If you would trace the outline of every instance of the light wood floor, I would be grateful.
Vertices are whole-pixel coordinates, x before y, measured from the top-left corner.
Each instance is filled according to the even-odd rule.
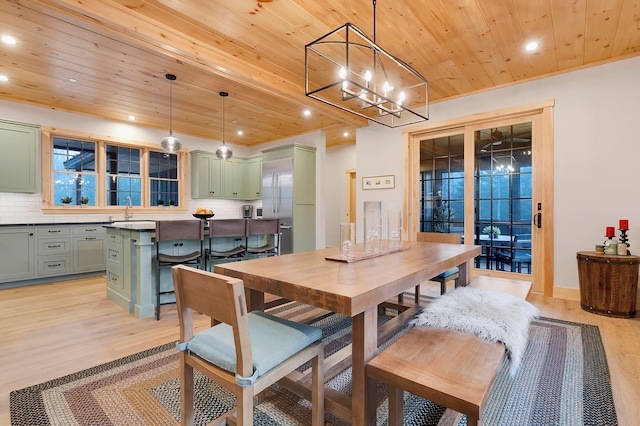
[[[123,311],[106,298],[104,276],[36,286],[0,290],[0,421],[0,425],[10,425],[9,391],[40,383],[178,339],[178,322],[174,305],[163,307],[161,320],[138,320]],[[547,298],[532,294],[528,299],[541,309],[543,316],[599,326],[604,344],[612,378],[612,386],[620,426],[637,425],[640,418],[640,319],[615,319],[591,314],[582,310],[578,302]],[[208,327],[208,318],[196,317],[195,322],[198,329]],[[432,294],[438,291],[438,284],[431,287],[423,285],[423,292]]]

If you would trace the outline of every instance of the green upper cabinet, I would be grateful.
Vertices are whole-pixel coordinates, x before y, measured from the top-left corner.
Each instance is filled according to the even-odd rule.
[[[0,120],[0,150],[3,154],[0,158],[0,192],[23,193],[38,193],[38,179],[40,143],[40,137],[39,126],[29,124]]]
[[[240,158],[233,158],[228,160],[221,160],[223,173],[222,179],[223,189],[223,198],[228,199],[246,199],[245,188],[246,159]]]
[[[191,151],[191,194],[192,198],[223,198],[221,174],[221,160],[216,157],[215,154],[201,151]]]
[[[247,200],[256,200],[262,198],[262,156],[257,157],[252,157],[247,159],[247,170],[245,186]]]
[[[218,159],[214,153],[202,151],[191,151],[191,197],[195,199],[204,198],[250,200],[261,198],[261,163],[256,163],[257,156],[250,159],[240,158],[232,158],[228,160]]]

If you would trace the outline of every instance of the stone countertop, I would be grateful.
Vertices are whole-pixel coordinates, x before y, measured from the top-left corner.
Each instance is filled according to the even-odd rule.
[[[138,231],[155,231],[156,227],[156,221],[122,221],[120,222],[116,222],[104,224],[103,227],[107,228],[122,229]]]
[[[61,226],[78,225],[82,226],[83,225],[107,225],[111,222],[104,222],[100,221],[98,222],[54,222],[32,223],[10,223],[0,224],[0,227],[25,227],[46,226]]]

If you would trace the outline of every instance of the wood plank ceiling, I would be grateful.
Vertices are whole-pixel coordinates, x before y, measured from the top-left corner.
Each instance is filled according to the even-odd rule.
[[[1,0],[0,5],[0,35],[13,35],[19,42],[15,45],[0,44],[0,73],[10,79],[0,84],[0,98],[121,121],[134,114],[139,125],[168,130],[170,112],[168,72],[178,76],[173,86],[173,130],[177,136],[184,134],[222,141],[222,100],[217,93],[227,91],[225,141],[234,144],[251,146],[320,129],[326,130],[328,146],[355,141],[355,128],[366,125],[364,120],[304,96],[304,45],[349,21],[370,34],[374,31],[372,0],[186,0]],[[412,66],[429,80],[430,102],[439,101],[588,66],[638,55],[640,48],[640,0],[378,0],[375,29],[379,45]],[[528,41],[539,41],[540,49],[530,54],[523,47]],[[303,115],[304,108],[313,111],[308,118]]]

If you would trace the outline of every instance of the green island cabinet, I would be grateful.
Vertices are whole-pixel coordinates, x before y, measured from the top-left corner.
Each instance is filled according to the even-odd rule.
[[[93,272],[105,271],[106,267],[105,254],[106,232],[101,224],[57,225],[53,224],[47,225],[38,225],[7,227],[0,227],[0,283],[38,279]]]
[[[216,157],[215,153],[195,150],[191,152],[191,196],[195,199],[207,198],[222,199],[254,200],[261,198],[261,161],[255,157],[247,158],[232,158],[228,160],[222,160]]]
[[[38,193],[38,180],[40,140],[39,126],[35,125],[4,120],[0,120],[0,150],[3,154],[0,158],[0,192],[15,193]]]

